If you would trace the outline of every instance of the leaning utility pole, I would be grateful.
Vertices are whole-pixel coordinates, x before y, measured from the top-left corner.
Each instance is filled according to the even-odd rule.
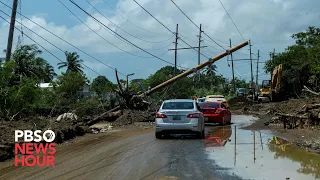
[[[16,17],[16,13],[18,2],[18,0],[13,0],[12,12],[11,17],[9,32],[8,39],[6,54],[6,62],[8,62],[10,60],[12,47],[13,38],[15,25]]]
[[[187,70],[176,76],[158,85],[139,95],[139,97],[144,97],[150,95],[155,92],[162,88],[171,84],[182,78],[187,76],[197,71],[202,69],[207,66],[221,59],[229,54],[226,50],[225,52],[222,53],[214,57],[213,57],[199,65],[198,65],[191,69]],[[230,51],[231,53],[236,51],[247,45],[248,45],[248,41],[244,41],[244,42],[240,44],[229,49],[229,53]],[[118,106],[108,111],[109,112],[113,112],[118,110],[122,107]],[[117,77],[117,74],[116,75]]]
[[[174,73],[176,76],[177,70],[177,49],[178,41],[177,43],[178,39],[178,23],[176,26],[176,31],[175,36],[176,34],[175,41],[175,66]]]
[[[250,88],[252,89],[253,87],[253,71],[252,58],[252,54],[251,49],[252,45],[251,44],[251,40],[249,40],[249,44],[250,58],[251,73],[251,84],[250,82],[251,86]],[[253,100],[254,98],[255,93],[253,90],[253,95],[252,93],[253,96]]]
[[[258,67],[259,69],[258,63],[259,65],[259,59],[260,55],[259,54],[259,49],[258,52],[257,57],[258,55],[257,60],[257,64],[256,77],[256,81],[257,91],[258,89]]]
[[[198,66],[200,63],[200,56],[201,42],[202,41],[201,38],[201,33],[203,32],[201,27],[201,23],[200,25],[200,29],[198,39],[199,37],[198,48]]]
[[[231,52],[230,56],[231,55],[232,68],[232,72],[233,84],[234,94],[236,91],[235,79],[234,74],[234,69],[233,56]],[[230,49],[232,47],[231,40],[231,38],[229,39],[230,43]]]

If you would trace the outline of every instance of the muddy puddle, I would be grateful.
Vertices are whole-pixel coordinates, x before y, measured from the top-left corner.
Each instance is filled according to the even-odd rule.
[[[209,159],[214,160],[215,164],[224,169],[228,169],[226,173],[246,179],[253,179],[257,180],[268,179],[283,179],[297,180],[320,179],[320,156],[316,154],[307,151],[303,148],[301,148],[289,143],[282,138],[273,136],[270,131],[253,131],[240,129],[245,125],[247,125],[256,119],[252,117],[244,116],[234,116],[233,119],[234,124],[230,126],[219,127],[210,129],[206,136],[205,143],[206,147],[205,150]]]

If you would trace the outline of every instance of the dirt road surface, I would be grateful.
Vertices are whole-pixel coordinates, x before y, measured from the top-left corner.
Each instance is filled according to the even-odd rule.
[[[319,156],[307,153],[306,151],[293,147],[284,140],[273,136],[268,132],[255,132],[238,128],[249,124],[256,119],[250,116],[233,116],[234,125],[225,127],[209,126],[206,127],[206,138],[202,140],[190,137],[182,136],[175,136],[170,138],[158,140],[154,137],[154,128],[138,131],[128,131],[124,130],[116,132],[111,132],[94,135],[89,135],[79,139],[73,143],[67,144],[57,149],[55,167],[14,167],[12,161],[6,162],[0,164],[0,179],[111,179],[127,180],[144,179],[157,179],[161,180],[172,179],[270,179],[285,179],[289,177],[292,179],[311,179],[320,178],[320,160]],[[306,158],[293,158],[298,155],[306,156]],[[273,168],[279,168],[274,172]],[[288,148],[292,150],[287,153]]]

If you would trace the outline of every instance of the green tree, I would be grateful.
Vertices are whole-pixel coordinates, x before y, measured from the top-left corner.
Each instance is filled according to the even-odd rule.
[[[41,54],[41,52],[36,45],[24,45],[20,46],[14,51],[12,55],[12,59],[15,63],[15,68],[14,72],[17,77],[21,82],[22,78],[27,77],[35,79],[38,81],[51,82],[56,75],[52,66],[44,59],[40,57],[37,56]]]
[[[93,81],[91,85],[91,90],[95,91],[100,97],[104,95],[105,93],[110,92],[114,89],[115,89],[115,85],[104,76],[100,76],[96,77]]]
[[[153,93],[153,97],[158,98],[160,97],[158,96],[164,97],[161,99],[176,98],[190,98],[194,92],[192,79],[188,78],[189,77],[185,77],[168,86],[161,92],[161,91],[154,94]],[[173,77],[174,75],[174,67],[170,66],[165,66],[152,75],[147,79],[148,83],[151,88],[156,86],[160,84]],[[182,70],[178,70],[178,73],[184,72]]]
[[[148,81],[145,79],[134,79],[130,81],[130,83],[129,87],[131,91],[138,92],[142,92],[144,89],[144,91],[148,90],[148,85],[149,87]]]
[[[83,73],[81,64],[83,61],[80,57],[76,52],[70,52],[66,51],[65,54],[66,58],[66,62],[62,62],[58,63],[58,67],[59,69],[67,67],[67,72],[69,72],[70,71]]]
[[[58,80],[57,81],[54,85],[56,86],[56,92],[58,96],[62,98],[71,100],[75,100],[81,97],[81,92],[83,89],[84,85],[88,82],[86,78],[82,73],[78,72],[69,71],[69,72],[64,73],[63,72],[61,76],[58,76]]]
[[[320,78],[320,52],[319,54],[320,46],[320,28],[310,27],[304,32],[300,32],[291,36],[296,42],[296,44],[287,47],[285,51],[273,56],[273,58],[267,61],[265,65],[265,71],[272,74],[274,67],[280,64],[284,65],[283,66],[282,83],[282,90],[285,91],[288,96],[294,97],[300,94],[303,87],[305,85],[312,87],[316,90],[319,90],[319,84],[313,82],[319,82]]]

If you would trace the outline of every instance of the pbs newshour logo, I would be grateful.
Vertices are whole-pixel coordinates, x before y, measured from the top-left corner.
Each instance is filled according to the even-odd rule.
[[[30,166],[28,167],[37,166],[54,166],[55,157],[53,156],[56,152],[56,143],[54,143],[55,137],[55,133],[51,130],[47,130],[43,132],[40,130],[31,131],[33,130],[15,130],[15,160],[14,162],[15,166]]]

